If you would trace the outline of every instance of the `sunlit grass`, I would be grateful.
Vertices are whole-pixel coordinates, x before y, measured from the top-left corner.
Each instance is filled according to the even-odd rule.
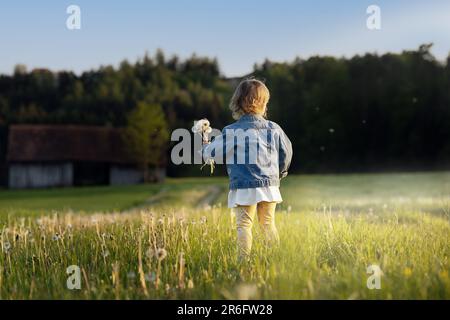
[[[406,177],[407,182],[392,181],[396,176],[387,176],[371,178],[379,181],[371,190],[367,180],[371,177],[348,177],[349,186],[344,183],[345,176],[325,178],[314,183],[313,177],[304,176],[288,178],[283,186],[285,200],[276,217],[281,240],[280,247],[266,248],[256,225],[252,256],[248,262],[238,263],[237,256],[235,224],[229,210],[223,208],[224,195],[218,199],[219,206],[199,208],[195,205],[208,193],[208,184],[196,180],[169,182],[160,197],[155,198],[150,207],[122,213],[115,211],[90,214],[71,213],[64,210],[20,217],[11,212],[5,214],[0,229],[0,299],[214,299],[218,298],[309,299],[450,299],[449,263],[450,243],[450,222],[445,205],[447,199],[446,182],[437,179],[434,185],[430,176]],[[377,265],[382,269],[381,290],[368,290],[366,283],[369,276],[366,272],[368,265]],[[71,264],[81,267],[81,290],[69,290],[66,285],[67,277],[66,270]],[[428,187],[422,190],[415,184],[407,191],[412,181],[421,181]],[[399,194],[412,201],[398,201]],[[428,202],[419,202],[420,197],[432,199]],[[214,181],[222,186],[226,181],[219,179]],[[386,185],[392,186],[390,191],[383,191]],[[306,206],[305,193],[310,196]],[[322,198],[319,190],[323,184]]]

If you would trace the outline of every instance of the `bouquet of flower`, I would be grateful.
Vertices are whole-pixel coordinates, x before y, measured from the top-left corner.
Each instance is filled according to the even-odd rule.
[[[194,121],[194,125],[192,128],[192,132],[197,134],[201,134],[203,143],[207,143],[209,142],[208,133],[209,135],[212,131],[212,128],[210,127],[210,123],[208,119],[205,119],[207,118],[196,121]]]
[[[202,140],[203,144],[207,144],[209,143],[209,139],[208,135],[212,132],[212,128],[210,127],[210,123],[208,119],[205,119],[207,118],[196,121],[194,121],[194,125],[192,128],[192,132],[195,134],[199,134],[202,136]],[[202,170],[205,165],[209,164],[211,168],[211,174],[213,173],[214,167],[214,161],[213,159],[209,159],[201,168]]]

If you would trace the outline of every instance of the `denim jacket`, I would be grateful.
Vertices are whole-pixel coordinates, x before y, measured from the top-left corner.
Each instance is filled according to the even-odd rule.
[[[281,178],[286,178],[291,161],[293,152],[291,142],[279,125],[274,122],[265,119],[259,115],[253,115],[247,114],[242,116],[239,120],[224,128],[221,135],[216,136],[212,142],[203,146],[203,158],[206,162],[212,159],[217,163],[221,164],[225,163],[230,180],[230,189],[254,188],[272,186],[279,186]]]

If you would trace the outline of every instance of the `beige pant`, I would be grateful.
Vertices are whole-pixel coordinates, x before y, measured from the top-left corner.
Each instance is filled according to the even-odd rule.
[[[240,258],[248,257],[250,253],[252,245],[252,232],[253,220],[256,212],[257,212],[259,223],[267,243],[268,244],[278,243],[279,239],[278,232],[275,225],[275,214],[276,202],[259,202],[258,204],[247,206],[239,206],[235,208],[237,227],[237,235],[239,255]]]

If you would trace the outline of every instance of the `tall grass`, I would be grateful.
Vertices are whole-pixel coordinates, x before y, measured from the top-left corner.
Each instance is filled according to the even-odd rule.
[[[297,299],[448,299],[450,295],[449,262],[450,227],[447,218],[416,212],[399,211],[394,213],[381,210],[352,214],[341,212],[332,215],[326,207],[310,211],[281,213],[276,217],[281,238],[281,246],[273,248],[266,248],[256,226],[253,253],[249,262],[239,263],[237,259],[235,229],[232,217],[227,210],[215,206],[206,210],[184,210],[175,208],[161,212],[142,211],[126,214],[103,214],[84,216],[69,214],[53,215],[37,218],[11,218],[1,227],[0,283],[0,299],[199,299],[232,298]],[[380,290],[368,290],[366,267],[373,264],[380,266],[383,272]],[[71,265],[80,266],[82,279],[80,290],[69,290],[66,285],[67,278],[66,269]]]
[[[438,173],[363,175],[292,176],[283,181],[282,190],[284,201],[278,208],[276,218],[281,240],[279,247],[266,248],[258,227],[254,227],[254,245],[250,261],[240,263],[237,259],[235,222],[229,210],[223,208],[226,198],[226,179],[178,179],[159,185],[27,191],[5,191],[0,193],[0,299],[240,299],[252,298],[281,299],[450,299],[449,263],[450,239],[450,172]],[[80,268],[81,290],[68,290],[66,269],[73,264]],[[369,289],[367,267],[371,265],[379,266],[382,272],[380,289]],[[217,205],[212,207],[198,207],[214,185],[225,191],[216,200]]]

